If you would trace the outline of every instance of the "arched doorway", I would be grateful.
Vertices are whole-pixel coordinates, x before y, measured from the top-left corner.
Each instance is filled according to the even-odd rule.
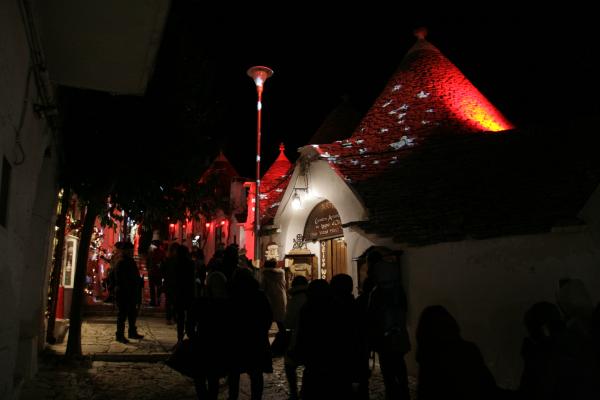
[[[303,236],[305,241],[319,242],[319,275],[312,278],[317,278],[330,280],[332,276],[341,273],[348,273],[347,268],[347,258],[346,243],[344,239],[340,215],[334,205],[329,200],[324,200],[316,205],[307,217]]]

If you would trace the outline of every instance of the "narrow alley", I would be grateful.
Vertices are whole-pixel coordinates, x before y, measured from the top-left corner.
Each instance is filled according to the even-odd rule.
[[[132,340],[130,344],[122,344],[114,340],[115,316],[91,316],[82,324],[82,349],[84,357],[81,361],[66,364],[61,360],[65,350],[66,337],[64,343],[48,346],[47,350],[40,358],[40,367],[37,376],[26,384],[22,391],[21,400],[58,400],[85,399],[89,400],[122,399],[148,400],[155,399],[171,399],[192,400],[197,399],[192,380],[173,370],[164,363],[176,341],[176,325],[167,325],[162,317],[155,315],[142,315],[138,320],[138,331],[145,336],[142,340]],[[283,366],[283,358],[275,358],[273,363],[274,373],[265,375],[264,400],[287,399],[288,391]],[[370,398],[374,400],[384,400],[384,387],[379,368],[376,366],[371,379]],[[241,377],[240,399],[248,399],[250,395],[249,382],[247,375]],[[223,379],[221,386],[219,399],[227,399],[227,385]],[[414,399],[415,381],[411,377],[411,393]],[[270,338],[274,337],[275,332],[271,330]]]

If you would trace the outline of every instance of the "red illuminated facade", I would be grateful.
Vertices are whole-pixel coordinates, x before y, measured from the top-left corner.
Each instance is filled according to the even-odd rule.
[[[200,222],[192,220],[188,221],[183,236],[191,243],[194,238],[199,237],[198,246],[203,249],[205,258],[210,259],[216,250],[221,244],[226,245],[230,243],[239,243],[241,238],[231,227],[237,225],[231,208],[235,202],[233,198],[239,195],[240,190],[236,190],[236,182],[241,189],[239,175],[233,166],[221,151],[218,156],[200,178],[199,183],[207,186],[211,191],[210,196],[213,203],[214,211],[210,217],[203,216]]]
[[[261,226],[265,227],[271,224],[279,206],[290,179],[293,165],[285,155],[285,147],[282,143],[279,147],[280,154],[264,175],[261,180],[260,208]],[[255,182],[246,182],[244,187],[248,188],[247,206],[248,212],[248,218],[244,224],[246,253],[249,258],[254,259],[254,234],[253,230],[254,222],[255,191]]]
[[[279,147],[280,153],[278,157],[268,170],[263,176],[261,182],[261,196],[260,205],[261,225],[267,225],[271,223],[275,215],[284,192],[289,182],[291,175],[291,171],[292,165],[284,153],[285,147],[282,142]]]

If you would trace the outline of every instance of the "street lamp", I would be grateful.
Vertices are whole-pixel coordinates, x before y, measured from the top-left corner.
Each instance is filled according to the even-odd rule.
[[[260,263],[260,246],[259,242],[260,220],[260,165],[261,143],[261,121],[262,99],[262,95],[264,83],[269,77],[273,75],[273,70],[264,66],[254,66],[247,70],[247,75],[254,80],[256,87],[258,96],[257,107],[257,141],[256,164],[256,184],[255,207],[254,236],[254,253],[255,265],[258,267]]]

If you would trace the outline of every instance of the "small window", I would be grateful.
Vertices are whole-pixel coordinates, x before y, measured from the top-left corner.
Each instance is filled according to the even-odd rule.
[[[4,156],[3,158],[2,169],[1,174],[0,199],[0,225],[6,226],[7,222],[8,208],[8,203],[10,186],[10,182],[12,166]]]

